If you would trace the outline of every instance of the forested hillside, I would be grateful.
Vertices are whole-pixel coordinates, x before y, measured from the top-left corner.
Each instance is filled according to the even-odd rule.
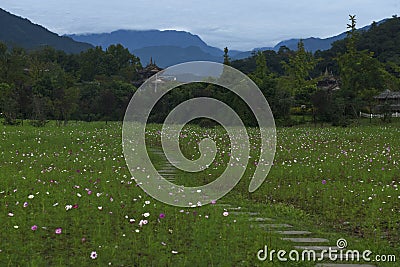
[[[10,47],[21,47],[30,50],[43,48],[45,46],[50,46],[58,50],[61,50],[67,53],[78,53],[94,46],[87,43],[77,42],[68,37],[62,37],[50,31],[39,25],[34,24],[28,20],[14,15],[0,8],[0,41],[7,44]]]

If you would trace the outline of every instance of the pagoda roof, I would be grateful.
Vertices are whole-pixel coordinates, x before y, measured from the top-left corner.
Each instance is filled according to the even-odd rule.
[[[394,91],[396,92],[391,91],[388,89],[384,91],[383,92],[376,96],[374,97],[377,99],[400,99],[400,92],[398,91]]]

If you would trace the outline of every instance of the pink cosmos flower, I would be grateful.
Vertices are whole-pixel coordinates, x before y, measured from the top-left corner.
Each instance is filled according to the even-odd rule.
[[[61,234],[62,232],[62,228],[56,228],[55,230],[55,234]]]

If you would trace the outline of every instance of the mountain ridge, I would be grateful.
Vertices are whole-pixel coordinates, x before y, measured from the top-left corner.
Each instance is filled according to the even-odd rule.
[[[46,46],[51,46],[58,50],[62,50],[68,53],[78,53],[86,50],[94,46],[87,43],[78,42],[68,37],[59,35],[50,31],[43,26],[33,23],[28,19],[17,16],[5,10],[0,8],[0,25],[5,26],[0,28],[0,40],[10,47],[21,47],[28,50],[37,49]]]
[[[199,37],[199,36],[186,31],[170,30],[158,30],[154,29],[150,30],[131,30],[121,29],[107,33],[99,33],[75,34],[65,35],[78,41],[91,43],[99,46],[106,47],[113,44],[119,43],[133,51],[140,48],[158,46],[173,46],[185,48],[192,46],[198,46],[205,52],[214,55],[221,54],[222,50],[218,48],[210,46]]]

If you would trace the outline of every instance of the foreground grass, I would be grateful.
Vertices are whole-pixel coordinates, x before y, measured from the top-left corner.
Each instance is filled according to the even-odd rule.
[[[63,127],[48,126],[44,128],[22,127],[0,127],[0,222],[0,266],[73,266],[77,265],[148,266],[289,266],[284,263],[259,262],[256,257],[257,251],[267,245],[276,249],[290,249],[293,245],[280,239],[276,234],[251,227],[247,217],[230,212],[228,216],[223,216],[224,208],[215,204],[189,209],[176,208],[157,202],[142,191],[131,177],[126,167],[122,153],[120,123],[78,123]],[[318,129],[299,128],[279,130],[276,161],[265,184],[253,194],[247,194],[248,178],[254,170],[257,149],[253,150],[245,179],[221,201],[262,213],[261,217],[273,217],[278,222],[291,223],[299,229],[317,231],[333,240],[343,236],[360,248],[373,250],[378,253],[399,254],[399,147],[399,128],[375,126],[343,130],[334,128]],[[219,150],[214,166],[203,173],[187,175],[179,172],[177,183],[191,185],[208,182],[217,177],[225,165],[230,144],[223,137],[225,132],[219,128],[206,130],[190,126],[185,128],[181,139],[184,152],[189,156],[198,154],[196,142],[206,134],[216,138]],[[148,126],[148,146],[159,146],[159,125]],[[252,145],[257,148],[257,130],[249,129]],[[298,266],[313,266],[309,263],[298,263]],[[155,164],[159,160],[153,156]]]

